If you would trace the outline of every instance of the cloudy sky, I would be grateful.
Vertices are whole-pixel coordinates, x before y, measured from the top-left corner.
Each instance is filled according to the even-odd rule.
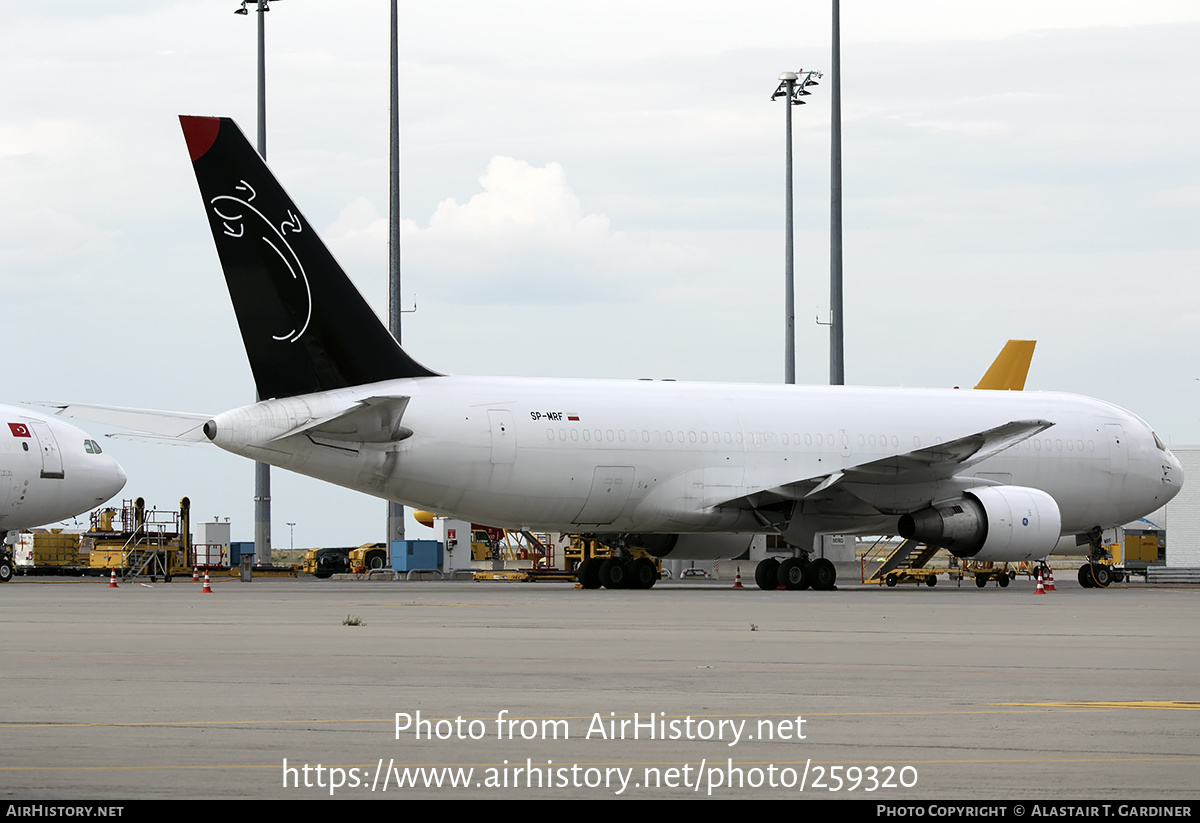
[[[560,3],[463,1],[451,5],[401,2],[402,239],[406,348],[428,366],[455,374],[604,377],[770,382],[782,380],[783,105],[769,100],[780,71],[829,67],[829,2]],[[859,1],[842,8],[847,383],[896,386],[972,385],[1008,337],[1039,340],[1027,388],[1097,395],[1143,415],[1170,444],[1200,443],[1200,148],[1200,6],[1190,0]],[[176,118],[179,113],[230,115],[254,136],[256,18],[233,15],[237,2],[60,2],[6,5],[0,36],[0,258],[7,371],[2,402],[60,400],[208,412],[249,403],[255,393]],[[277,0],[268,17],[268,162],[368,298],[383,313],[387,288],[388,4]],[[829,85],[825,81],[795,114],[797,261],[797,370],[800,383],[828,380],[828,307]],[[211,450],[108,441],[131,478],[125,491],[166,509],[189,494],[200,518],[230,517],[235,539],[252,538],[252,469],[239,458]],[[286,546],[291,521],[297,546],[351,544],[381,538],[384,506],[368,497],[274,472],[275,546]]]

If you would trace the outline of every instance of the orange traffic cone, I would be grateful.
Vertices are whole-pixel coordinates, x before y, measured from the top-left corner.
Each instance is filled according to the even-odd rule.
[[[1044,588],[1042,575],[1040,569],[1039,569],[1036,588],[1035,593],[1037,595],[1042,595],[1046,593]]]
[[[111,569],[110,576],[110,582],[108,588],[119,588],[119,587],[116,581],[115,567]]]
[[[1053,576],[1053,571],[1051,567],[1047,566],[1046,568],[1047,572],[1047,576],[1045,582],[1045,590],[1048,592],[1056,591]]]
[[[192,581],[194,583],[200,582],[198,574],[198,567],[194,566],[193,570],[193,574]]]
[[[736,568],[735,581],[733,587],[735,589],[740,589],[744,587],[741,581],[740,570],[740,565]]]
[[[209,576],[208,572],[206,571],[203,581],[203,586],[200,593],[212,593]]]

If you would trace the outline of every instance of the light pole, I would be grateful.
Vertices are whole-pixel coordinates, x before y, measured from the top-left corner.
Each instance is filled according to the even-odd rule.
[[[255,462],[255,549],[259,557],[271,557],[271,512],[270,467],[267,463]],[[265,14],[269,9],[270,0],[256,0],[258,17],[257,60],[257,151],[266,160],[266,101],[265,78]],[[248,15],[247,0],[242,0],[240,8],[234,11],[239,15]],[[256,395],[256,402],[262,399]]]
[[[291,554],[294,550],[294,530],[295,522],[288,522],[289,530],[289,563],[292,558]]]
[[[389,159],[389,329],[397,342],[401,343],[401,317],[403,312],[401,300],[400,193],[400,164],[398,96],[398,0],[391,0],[390,23],[390,49],[391,55],[390,78]],[[404,505],[390,501],[386,504],[387,561],[391,562],[392,542],[405,539]]]
[[[831,157],[831,192],[830,311],[830,385],[845,385],[844,365],[842,214],[841,94],[840,73],[840,0],[832,0]]]
[[[806,88],[817,85],[816,78],[822,77],[821,72],[801,69],[797,72],[783,72],[779,78],[780,82],[772,96],[772,100],[784,98],[789,102],[786,107],[785,221],[785,384],[795,384],[795,356],[794,257],[793,206],[792,120],[791,108],[806,103],[802,98],[811,94]]]

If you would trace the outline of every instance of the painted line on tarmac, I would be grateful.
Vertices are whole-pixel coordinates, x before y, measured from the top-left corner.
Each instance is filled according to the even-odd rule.
[[[1092,702],[1071,701],[1067,702],[1017,703],[995,704],[1000,706],[1067,708],[1107,709],[1138,709],[1200,711],[1200,702],[1190,701],[1108,701]]]

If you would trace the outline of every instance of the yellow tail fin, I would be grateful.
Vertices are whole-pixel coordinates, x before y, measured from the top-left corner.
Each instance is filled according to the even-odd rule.
[[[974,388],[986,390],[1023,390],[1036,343],[1032,340],[1009,340],[980,381]]]

